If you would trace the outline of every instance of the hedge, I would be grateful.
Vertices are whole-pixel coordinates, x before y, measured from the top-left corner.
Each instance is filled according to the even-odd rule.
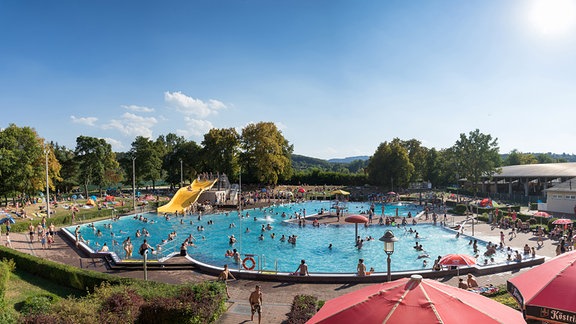
[[[21,252],[6,247],[0,246],[0,258],[14,259],[18,269],[48,280],[60,285],[78,289],[84,291],[93,291],[95,287],[104,282],[109,282],[112,284],[129,283],[133,282],[133,279],[123,278],[118,277],[107,274],[89,270],[82,269],[44,259]]]
[[[318,298],[314,296],[308,295],[296,295],[293,300],[290,312],[288,314],[288,322],[296,324],[302,324],[306,323],[309,319],[315,315],[318,309]]]
[[[0,305],[3,305],[6,289],[7,285],[10,275],[10,269],[6,263],[1,261],[0,262]]]

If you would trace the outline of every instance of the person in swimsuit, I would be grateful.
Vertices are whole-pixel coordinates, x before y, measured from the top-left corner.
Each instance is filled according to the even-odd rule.
[[[258,323],[260,324],[261,322],[261,318],[262,308],[263,298],[261,290],[259,285],[256,285],[255,290],[256,291],[251,292],[249,299],[249,300],[251,307],[251,321],[253,321],[254,315],[257,311],[258,315]]]

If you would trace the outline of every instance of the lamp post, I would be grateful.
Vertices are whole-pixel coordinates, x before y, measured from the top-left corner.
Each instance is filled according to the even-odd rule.
[[[183,186],[183,161],[180,157],[180,184],[180,188],[184,187]]]
[[[133,210],[136,211],[135,194],[136,194],[135,183],[135,164],[136,156],[132,157],[132,161],[133,175],[132,179],[133,191]]]
[[[50,207],[49,188],[49,175],[48,156],[50,151],[48,145],[45,145],[45,157],[46,181],[46,205],[47,217],[50,218]]]
[[[396,238],[391,230],[387,230],[383,236],[379,239],[380,241],[384,242],[384,250],[387,255],[387,281],[391,281],[391,255],[393,254],[394,250],[394,242],[398,241],[398,238]]]

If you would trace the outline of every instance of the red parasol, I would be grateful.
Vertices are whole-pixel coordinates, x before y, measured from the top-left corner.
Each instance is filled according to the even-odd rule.
[[[362,215],[361,215],[355,214],[357,215],[352,215],[348,216],[345,218],[345,222],[352,223],[357,223],[355,224],[362,223],[366,223],[368,222],[368,218]]]
[[[303,188],[301,186],[298,190],[299,193],[304,193],[307,191]]]
[[[358,224],[360,223],[364,223],[364,224],[368,222],[368,218],[362,215],[351,215],[345,218],[345,222],[351,223],[355,223],[355,241],[357,240],[358,234]]]
[[[306,323],[460,323],[464,322],[473,323],[525,323],[521,313],[509,307],[478,294],[451,286],[429,279],[423,279],[418,274],[411,277],[369,286],[327,301],[321,309]]]
[[[526,317],[543,321],[544,322],[568,322],[572,323],[576,322],[576,289],[574,289],[576,280],[576,251],[572,251],[561,255],[510,279],[507,282],[507,290],[517,301],[525,311]]]
[[[573,221],[569,219],[562,218],[553,221],[552,224],[557,225],[565,225],[572,224]]]
[[[396,195],[396,193],[392,191],[391,191],[386,194],[388,195]]]
[[[542,211],[538,211],[533,214],[533,216],[539,217],[548,218],[552,217],[552,215],[546,212]]]
[[[447,254],[440,259],[439,262],[440,265],[451,266],[470,266],[476,264],[476,259],[473,257],[468,255],[462,254]]]
[[[459,267],[462,266],[470,266],[476,264],[476,259],[473,257],[468,255],[462,254],[447,254],[440,259],[438,263],[441,265],[446,266],[456,266],[457,268],[457,274],[459,277]]]

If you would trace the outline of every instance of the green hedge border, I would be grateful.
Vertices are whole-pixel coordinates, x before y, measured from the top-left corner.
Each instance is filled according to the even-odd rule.
[[[108,282],[111,284],[129,284],[134,282],[134,279],[117,277],[112,275],[95,271],[77,268],[73,266],[63,264],[44,259],[5,247],[0,246],[0,259],[6,258],[14,260],[18,269],[48,280],[61,285],[85,291],[87,290],[91,292],[103,282]]]

